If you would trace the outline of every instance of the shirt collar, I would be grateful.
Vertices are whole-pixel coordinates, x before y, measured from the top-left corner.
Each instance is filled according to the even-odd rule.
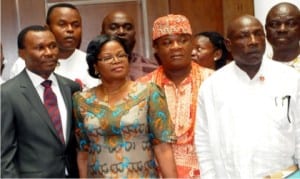
[[[180,84],[180,86],[190,83],[192,80],[192,72],[195,67],[194,66],[192,62],[191,65],[191,69],[189,74]],[[171,85],[169,84],[174,84],[174,82],[167,77],[163,71],[162,74],[162,84],[166,84]]]
[[[42,85],[41,84],[44,80],[45,82],[45,79],[38,75],[32,72],[26,68],[26,71],[33,84],[35,88]],[[52,72],[48,78],[48,80],[51,80],[52,81],[52,85],[54,86],[58,86],[58,83],[56,78],[54,74]]]
[[[250,82],[250,81],[254,82],[256,81],[263,82],[265,80],[266,72],[266,61],[269,60],[265,57],[263,57],[260,67],[258,71],[251,80],[247,73],[238,67],[234,61],[234,65],[235,73],[237,73],[237,76],[241,77],[244,80]]]

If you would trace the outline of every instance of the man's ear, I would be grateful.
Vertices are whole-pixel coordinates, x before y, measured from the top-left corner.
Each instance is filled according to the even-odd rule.
[[[25,59],[25,50],[23,49],[19,49],[18,51],[18,55],[23,59]]]
[[[225,40],[225,45],[228,51],[231,52],[231,41],[227,38],[223,39]]]

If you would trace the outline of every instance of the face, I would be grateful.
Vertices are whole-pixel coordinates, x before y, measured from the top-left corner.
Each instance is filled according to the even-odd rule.
[[[124,49],[119,42],[115,41],[110,41],[105,44],[104,44],[100,50],[100,52],[98,55],[98,62],[94,65],[95,71],[99,72],[101,76],[101,80],[104,82],[107,81],[120,80],[126,79],[127,76],[129,71],[128,64],[128,56],[125,51]]]
[[[199,65],[213,69],[215,68],[215,64],[214,59],[216,50],[212,43],[210,41],[208,37],[204,36],[196,36],[193,41],[194,51],[196,51],[197,59],[199,61],[196,61]]]
[[[135,29],[133,20],[128,14],[121,12],[116,12],[109,15],[104,19],[103,24],[103,33],[107,34],[112,35],[118,36],[120,38],[125,39],[126,42],[131,51],[133,50],[135,43]]]
[[[228,31],[228,35],[229,41],[227,39],[226,44],[227,48],[230,50],[235,61],[238,66],[260,66],[261,62],[265,49],[265,36],[262,25],[258,20],[253,17],[244,16],[244,17],[238,19],[232,23]]]
[[[192,46],[192,42],[191,35],[187,34],[177,34],[175,35],[166,35],[156,40],[153,46],[154,47],[156,52],[155,52],[158,56],[164,69],[169,70],[179,70],[190,66],[191,60]]]
[[[26,35],[24,40],[24,44],[25,48],[19,50],[20,55],[25,61],[26,67],[32,72],[46,79],[49,77],[49,76],[54,70],[57,64],[58,60],[58,50],[59,52],[57,45],[54,35],[49,31],[29,31]]]
[[[266,22],[266,27],[267,39],[274,49],[286,49],[290,47],[294,47],[299,45],[300,35],[300,15],[299,11],[291,6],[287,5],[281,5],[276,8],[271,10],[267,17]]]
[[[79,13],[75,10],[70,8],[62,7],[58,7],[53,10],[50,16],[50,21],[49,28],[53,33],[55,36],[60,50],[67,51],[73,51],[78,47],[79,47],[81,41],[82,27],[81,18]]]

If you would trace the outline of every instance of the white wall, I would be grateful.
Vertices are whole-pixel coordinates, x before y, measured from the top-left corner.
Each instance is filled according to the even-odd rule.
[[[259,19],[264,26],[265,24],[265,22],[266,16],[268,12],[271,8],[272,7],[276,4],[280,3],[281,2],[287,2],[291,3],[295,5],[300,9],[300,0],[254,0],[254,11],[255,17]],[[267,54],[270,55],[272,54],[272,51],[270,46],[267,42]]]

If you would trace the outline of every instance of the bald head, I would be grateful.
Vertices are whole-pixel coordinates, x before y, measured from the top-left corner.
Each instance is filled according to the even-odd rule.
[[[227,29],[227,37],[230,39],[237,31],[241,31],[243,28],[247,28],[255,26],[255,27],[260,28],[263,30],[263,26],[262,25],[259,21],[258,19],[253,16],[249,15],[243,15],[245,16],[241,16],[233,20],[229,25]]]
[[[226,46],[231,53],[237,65],[248,74],[251,79],[255,75],[259,68],[262,60],[265,49],[265,36],[262,24],[255,17],[248,15],[244,15],[234,20],[229,24],[227,32],[228,38],[226,42]]]
[[[102,34],[106,34],[113,35],[117,36],[125,40],[131,52],[133,50],[135,43],[135,33],[134,21],[132,17],[127,13],[123,11],[119,10],[110,13],[106,15],[103,21],[102,26]]]
[[[270,9],[267,15],[266,20],[266,24],[271,21],[274,16],[278,17],[283,16],[293,16],[299,18],[300,18],[300,12],[298,8],[298,7],[293,4],[286,2],[281,3],[277,4]]]

